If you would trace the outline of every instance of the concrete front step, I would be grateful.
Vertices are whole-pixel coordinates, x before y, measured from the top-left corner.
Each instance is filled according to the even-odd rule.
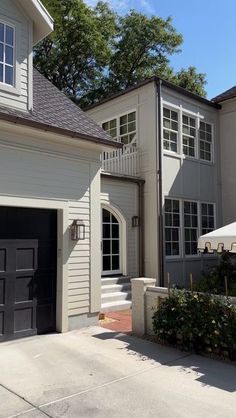
[[[103,277],[101,278],[101,282],[102,286],[107,285],[112,285],[119,284],[130,283],[131,276],[116,276],[114,277]]]
[[[117,284],[107,285],[102,285],[101,287],[101,291],[102,295],[105,294],[109,293],[122,292],[130,292],[131,290],[131,284],[129,283],[125,283],[121,284]]]
[[[112,302],[102,303],[101,310],[102,313],[109,312],[114,312],[129,309],[131,308],[131,301],[124,300],[122,301]]]
[[[116,302],[126,300],[131,300],[131,292],[114,292],[112,293],[102,294],[101,300],[103,306],[103,303]]]
[[[101,277],[101,294],[102,292],[101,301],[101,312],[109,312],[123,310],[131,308],[131,287],[130,276],[111,276],[109,277]]]

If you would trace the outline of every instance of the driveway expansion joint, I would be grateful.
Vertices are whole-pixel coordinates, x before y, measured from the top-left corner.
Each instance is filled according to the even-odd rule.
[[[43,414],[49,418],[53,418],[53,417],[41,409],[40,410],[40,406],[35,405],[27,399],[24,397],[20,395],[13,390],[9,388],[1,383],[0,382],[0,387],[1,387],[10,393],[22,400],[26,403],[32,407],[32,408],[13,415],[6,417],[8,418],[12,418],[19,417],[24,414],[28,414],[30,412],[37,411]]]

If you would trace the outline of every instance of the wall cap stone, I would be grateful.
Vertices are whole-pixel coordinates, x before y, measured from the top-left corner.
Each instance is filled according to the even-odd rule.
[[[150,278],[133,278],[132,280],[131,278],[131,283],[134,284],[138,284],[143,285],[147,284],[149,285],[154,284],[156,283],[156,279]]]

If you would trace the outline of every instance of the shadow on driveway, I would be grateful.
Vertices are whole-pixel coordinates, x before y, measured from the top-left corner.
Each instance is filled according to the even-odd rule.
[[[164,366],[171,367],[176,367],[186,373],[194,372],[197,376],[195,380],[199,382],[204,386],[209,386],[224,390],[231,393],[236,392],[236,365],[224,362],[213,360],[209,358],[194,354],[179,351],[170,347],[166,347],[143,339],[115,332],[103,332],[92,336],[96,338],[104,340],[116,339],[126,343],[126,349],[129,354],[138,357],[140,361],[151,360]]]

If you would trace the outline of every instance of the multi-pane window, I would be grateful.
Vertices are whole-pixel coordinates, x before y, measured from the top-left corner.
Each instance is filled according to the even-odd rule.
[[[102,128],[109,134],[110,134],[113,139],[123,143],[124,144],[130,144],[135,139],[136,135],[136,112],[135,111],[129,113],[102,123]]]
[[[119,137],[121,142],[125,144],[128,144],[132,142],[136,135],[136,112],[131,112],[131,113],[124,115],[119,118]]]
[[[165,250],[166,256],[180,256],[180,205],[179,200],[169,199],[165,199]]]
[[[183,146],[183,153],[188,156],[193,157],[195,157],[195,152],[196,132],[196,119],[186,115],[182,115],[182,130],[183,136],[182,134]]]
[[[14,43],[15,33],[14,28],[10,26],[0,22],[0,82],[9,85],[14,86],[14,55],[15,51],[14,50],[15,46]]]
[[[197,254],[198,229],[198,206],[197,202],[194,202],[184,201],[184,243],[185,255],[193,255]]]
[[[203,235],[212,231],[215,229],[215,224],[214,209],[214,205],[212,204],[206,203],[202,203],[201,206],[201,232]]]
[[[192,201],[185,201],[169,198],[165,198],[165,205],[164,215],[165,219],[165,250],[166,256],[179,256],[183,254],[186,256],[192,256],[198,254],[197,244],[199,235],[202,235],[212,231],[215,229],[215,212],[213,203],[208,203]]]
[[[112,213],[105,209],[103,209],[102,214],[103,226],[102,224],[103,230],[103,238],[102,242],[103,250],[103,272],[116,271],[120,270],[120,225],[118,220]]]
[[[209,124],[201,121],[200,120],[199,137],[200,159],[208,161],[212,161],[212,125]]]
[[[169,150],[172,151],[177,152],[178,132],[178,113],[175,111],[171,110],[167,108],[163,108],[163,146],[165,150]]]
[[[103,130],[107,132],[114,140],[117,139],[117,119],[113,119],[103,123],[102,126]]]

